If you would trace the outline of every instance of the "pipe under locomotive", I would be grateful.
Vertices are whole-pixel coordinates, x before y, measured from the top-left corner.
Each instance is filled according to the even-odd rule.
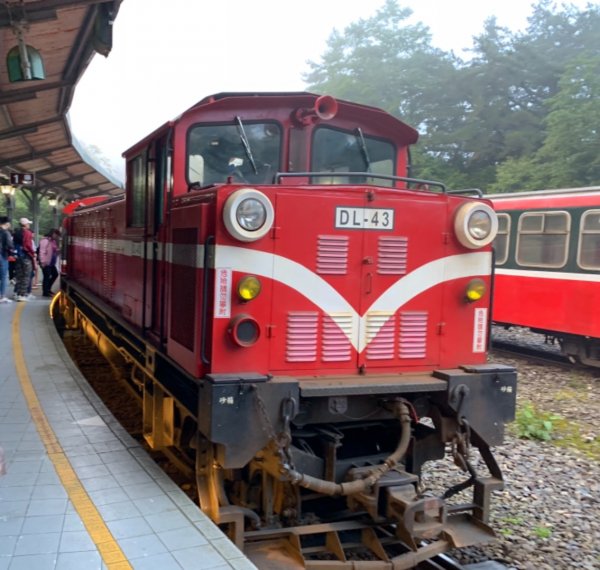
[[[126,196],[76,208],[65,221],[66,253],[61,295],[54,309],[68,327],[82,327],[143,399],[144,436],[154,449],[176,448],[194,465],[201,508],[261,565],[282,548],[291,548],[291,559],[303,567],[344,566],[357,542],[370,553],[374,568],[409,568],[444,550],[488,541],[494,534],[488,526],[492,491],[503,488],[502,474],[489,448],[502,442],[504,424],[514,418],[517,376],[512,368],[487,362],[493,238],[497,229],[497,216],[485,201],[447,192],[442,184],[408,178],[408,147],[418,139],[414,129],[378,109],[305,93],[282,94],[221,94],[203,100],[172,122],[165,124],[128,151]],[[419,479],[423,463],[444,457],[449,452],[465,475],[438,497],[423,492]],[[473,497],[459,504],[448,499],[469,488]],[[318,547],[329,552],[327,563],[310,557]],[[472,450],[477,448],[483,473],[472,462]]]

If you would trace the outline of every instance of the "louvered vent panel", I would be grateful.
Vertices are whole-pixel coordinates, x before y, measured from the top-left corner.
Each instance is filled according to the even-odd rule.
[[[386,275],[393,274],[398,275],[405,274],[407,269],[408,237],[398,237],[380,236],[378,243],[378,273]]]
[[[317,274],[342,275],[347,274],[349,240],[347,236],[319,236],[317,247]]]
[[[293,312],[288,314],[287,327],[286,350],[286,360],[289,362],[312,362],[316,361],[318,336],[319,316],[317,312]]]
[[[399,357],[405,359],[426,358],[426,353],[428,313],[423,311],[400,312]]]
[[[322,362],[345,362],[351,360],[351,346],[349,338],[351,338],[353,327],[353,319],[351,313],[339,313],[324,317],[322,328]]]
[[[368,343],[365,357],[369,360],[382,360],[394,358],[395,347],[396,343],[396,319],[392,313],[382,312],[367,315],[366,328],[366,334]]]

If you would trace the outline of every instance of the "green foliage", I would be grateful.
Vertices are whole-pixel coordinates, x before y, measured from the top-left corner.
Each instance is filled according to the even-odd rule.
[[[540,0],[533,6],[527,29],[522,32],[514,32],[502,27],[492,18],[487,21],[482,32],[473,39],[470,59],[466,61],[432,46],[429,29],[421,23],[410,20],[411,11],[400,6],[396,0],[386,0],[373,17],[355,22],[342,31],[333,31],[320,62],[310,62],[311,70],[305,77],[310,90],[381,107],[420,130],[420,141],[413,150],[413,176],[444,181],[451,188],[472,187],[501,192],[596,184],[600,179],[600,161],[598,125],[600,121],[600,7],[591,3],[582,10],[570,5],[558,5],[550,0]]]
[[[515,426],[516,431],[519,438],[547,441],[552,438],[555,422],[560,419],[557,415],[537,410],[531,403],[527,402],[517,410]]]
[[[539,538],[543,539],[547,539],[548,538],[552,535],[552,531],[550,528],[543,526],[537,526],[533,528],[533,530],[534,534]]]
[[[581,425],[575,421],[569,421],[565,419],[561,419],[555,422],[554,430],[553,443],[558,446],[570,449],[575,449],[596,461],[600,461],[600,436],[591,436],[590,431],[594,432],[594,428],[586,427]]]
[[[18,221],[21,217],[26,217],[33,221],[33,208],[31,198],[31,194],[29,190],[17,190],[13,198],[14,207],[12,215],[13,227],[17,227]],[[53,227],[54,219],[54,215],[46,199],[42,198],[39,204],[38,219],[39,233],[35,240],[37,240],[46,233]],[[0,199],[0,213],[7,216],[8,212],[5,201]]]
[[[524,523],[524,519],[521,517],[505,517],[499,520],[499,531],[502,535],[507,537],[514,535],[515,531],[512,527],[518,527]]]

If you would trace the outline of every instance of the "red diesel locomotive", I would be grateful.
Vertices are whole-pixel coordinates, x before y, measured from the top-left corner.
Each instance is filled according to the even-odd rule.
[[[68,326],[84,328],[143,398],[144,435],[154,449],[176,449],[195,465],[200,506],[259,563],[291,553],[285,563],[320,568],[312,553],[328,550],[328,566],[344,565],[359,543],[378,568],[408,568],[447,549],[487,541],[494,533],[487,527],[491,491],[502,487],[502,474],[489,448],[502,441],[504,424],[513,418],[517,380],[513,368],[487,363],[492,245],[497,230],[497,216],[486,201],[448,192],[442,184],[408,179],[409,145],[417,140],[417,131],[379,109],[306,93],[272,94],[247,93],[209,96],[126,151],[127,177],[125,197],[77,209],[66,219],[67,262],[57,309]],[[419,478],[423,463],[444,457],[447,444],[464,472],[440,497],[424,493]],[[476,473],[468,449],[477,449],[485,468]],[[471,487],[473,498],[457,504],[448,498]]]
[[[539,191],[489,196],[498,212],[499,230],[495,240],[496,256],[496,272],[493,309],[493,320],[500,325],[525,327],[558,341],[564,354],[587,365],[600,367],[600,316],[594,310],[600,303],[600,187],[581,188]]]

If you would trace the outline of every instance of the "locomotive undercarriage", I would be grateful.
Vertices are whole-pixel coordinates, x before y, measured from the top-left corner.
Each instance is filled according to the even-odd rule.
[[[158,352],[103,313],[78,299],[61,296],[59,313],[68,325],[83,328],[142,398],[145,438],[154,449],[178,449],[182,456],[193,460],[201,508],[262,568],[351,568],[357,558],[373,562],[364,568],[409,568],[446,550],[486,542],[495,536],[487,525],[492,491],[503,488],[502,475],[488,447],[501,442],[504,423],[513,418],[517,379],[512,368],[490,365],[425,374],[337,378],[333,381],[270,377],[259,375],[216,375],[197,381],[185,377]],[[466,475],[440,496],[426,493],[419,482],[423,463],[444,457],[447,448]],[[488,473],[477,474],[469,459],[471,446],[477,448]],[[450,496],[472,487],[472,501],[450,505]]]
[[[232,534],[257,562],[263,562],[282,546],[307,568],[332,567],[334,559],[343,567],[356,550],[366,550],[370,559],[379,561],[381,568],[410,568],[419,561],[449,549],[488,542],[495,535],[487,525],[492,491],[503,488],[502,476],[488,446],[470,426],[466,416],[460,416],[443,403],[447,392],[425,397],[383,395],[349,398],[344,406],[345,396],[332,396],[316,401],[301,401],[297,417],[303,418],[302,405],[319,410],[328,418],[332,408],[350,410],[372,408],[365,421],[293,425],[286,435],[285,399],[282,403],[283,417],[277,427],[263,425],[271,439],[243,471],[242,479],[233,482],[230,498],[249,511],[263,513],[261,530]],[[442,497],[424,493],[420,486],[419,473],[424,462],[444,457],[446,444],[451,447],[455,461],[468,474]],[[476,473],[469,461],[469,447],[471,443],[478,448],[488,472],[484,477]],[[473,488],[472,502],[450,505],[446,499],[469,487]],[[462,382],[455,387],[457,410],[464,409],[470,388]],[[321,557],[323,549],[329,553],[326,565],[311,556],[317,551]],[[417,413],[429,415],[430,422],[415,422]],[[232,521],[232,508],[226,506],[226,519]],[[506,389],[514,384],[495,378]],[[394,406],[399,410],[398,418],[391,420]],[[241,526],[244,513],[240,512],[237,524]]]

